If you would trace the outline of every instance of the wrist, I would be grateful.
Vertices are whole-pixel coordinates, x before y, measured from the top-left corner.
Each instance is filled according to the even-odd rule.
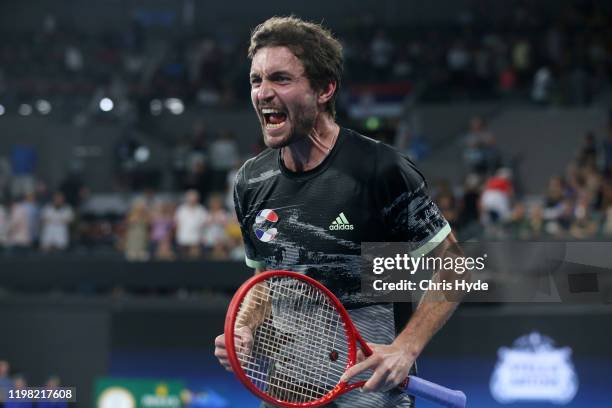
[[[418,342],[414,341],[414,339],[401,339],[399,336],[392,344],[397,347],[410,357],[416,359],[421,352],[423,348],[420,346]]]

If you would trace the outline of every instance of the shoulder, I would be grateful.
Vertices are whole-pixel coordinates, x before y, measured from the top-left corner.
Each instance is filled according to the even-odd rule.
[[[235,183],[236,187],[241,187],[248,182],[248,180],[258,177],[267,172],[273,172],[278,166],[276,159],[276,149],[267,148],[256,156],[247,160],[236,173]]]
[[[384,179],[388,178],[392,179],[400,177],[406,182],[412,184],[416,187],[423,185],[426,183],[424,175],[419,170],[415,164],[404,154],[400,152],[396,149],[384,143],[380,143],[377,153],[377,176]]]
[[[348,145],[353,157],[362,157],[359,153],[363,153],[363,157],[368,157],[378,180],[383,182],[390,177],[392,179],[402,175],[402,178],[411,180],[416,184],[420,184],[424,182],[424,177],[413,162],[407,156],[388,144],[373,139],[360,134],[352,130],[346,129],[347,133],[347,145]],[[360,156],[353,156],[355,154]]]

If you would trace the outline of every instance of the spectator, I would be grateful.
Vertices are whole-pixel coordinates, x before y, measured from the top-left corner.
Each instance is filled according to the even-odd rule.
[[[10,372],[10,365],[8,361],[4,360],[0,360],[0,403],[4,401],[6,397],[8,390],[13,388],[13,381],[9,378]]]
[[[145,261],[149,259],[149,255],[147,250],[148,242],[148,231],[150,219],[146,203],[144,200],[140,199],[134,202],[126,220],[127,226],[125,245],[125,255],[127,260],[132,261]]]
[[[35,246],[39,238],[41,215],[40,208],[38,204],[36,195],[34,191],[28,191],[25,195],[23,205],[27,215],[29,228],[29,234],[32,238],[32,242]]]
[[[54,194],[52,204],[45,206],[42,212],[42,224],[41,245],[42,251],[65,250],[69,245],[70,240],[69,231],[69,224],[74,220],[74,215],[71,207],[65,203],[64,195],[59,191]]]
[[[500,227],[511,219],[512,211],[512,207],[511,203],[513,195],[513,189],[511,181],[511,175],[508,169],[501,169],[496,175],[492,177],[486,182],[481,198],[481,221],[486,228],[487,226],[492,234],[497,234]]]
[[[174,260],[175,256],[172,246],[172,242],[174,223],[174,208],[172,203],[168,202],[158,202],[153,211],[151,225],[151,241],[153,245],[153,252],[156,259],[161,260]]]
[[[562,192],[560,196],[558,192],[560,187],[556,177],[551,180],[551,186],[545,201],[542,215],[544,222],[544,232],[548,235],[555,238],[562,238],[570,227],[574,216],[573,199]],[[560,182],[563,183],[562,179]]]
[[[450,73],[451,86],[460,90],[465,90],[467,85],[468,69],[471,63],[471,57],[469,52],[463,41],[457,40],[447,52],[447,66]]]
[[[7,236],[7,245],[13,250],[22,251],[31,247],[32,243],[31,229],[29,225],[29,219],[26,207],[23,200],[12,202],[9,214]]]
[[[12,197],[24,196],[26,193],[35,189],[35,179],[34,172],[37,165],[38,157],[37,151],[35,147],[27,145],[13,145],[11,152],[12,179],[11,190]]]
[[[530,223],[528,219],[527,214],[526,208],[524,204],[519,202],[514,207],[508,223],[507,228],[510,238],[515,239],[526,240],[530,239]]]
[[[190,258],[198,258],[201,254],[202,231],[208,215],[206,210],[199,202],[200,197],[197,191],[193,190],[189,190],[185,195],[185,202],[178,207],[175,214],[176,236],[176,240],[183,256]]]
[[[532,209],[529,216],[529,235],[530,239],[535,240],[543,237],[545,233],[545,227],[544,212],[543,208],[541,204],[536,204]]]
[[[550,178],[548,189],[545,197],[543,215],[545,220],[550,221],[555,221],[559,219],[563,211],[563,202],[566,196],[565,191],[565,185],[563,179],[558,176]]]
[[[531,93],[531,97],[534,102],[540,104],[545,104],[549,103],[550,99],[550,93],[552,86],[553,79],[551,71],[548,66],[543,66],[538,69],[534,75]]]
[[[523,37],[516,41],[512,49],[512,62],[514,70],[517,72],[520,85],[524,85],[528,79],[529,73],[531,66],[531,45],[528,39]]]
[[[386,78],[392,62],[394,48],[392,43],[387,37],[385,32],[382,30],[378,30],[375,35],[370,44],[370,61],[371,65],[374,69],[376,76],[375,80],[385,80]]]
[[[229,222],[230,216],[228,211],[224,208],[222,195],[217,194],[213,194],[209,201],[208,215],[204,225],[203,238],[204,247],[211,251],[211,257],[215,259],[222,259],[227,257],[227,249],[226,228]]]
[[[579,199],[574,212],[574,219],[569,230],[571,236],[576,239],[586,239],[593,238],[597,232],[597,223],[592,220],[589,208],[589,201],[587,195]]]
[[[74,45],[68,45],[65,50],[64,55],[64,66],[67,71],[71,73],[76,74],[83,70],[83,55],[80,49]]]
[[[489,174],[498,168],[500,162],[500,155],[496,145],[495,139],[493,135],[488,129],[485,119],[479,116],[476,116],[471,119],[468,132],[465,138],[464,160],[472,172],[481,175]]]
[[[500,71],[498,79],[498,84],[499,90],[503,96],[508,97],[512,97],[515,93],[517,85],[517,79],[516,74],[512,68],[507,66]]]

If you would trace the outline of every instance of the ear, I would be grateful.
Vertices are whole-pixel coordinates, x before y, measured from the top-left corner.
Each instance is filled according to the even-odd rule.
[[[323,90],[321,90],[319,95],[317,101],[320,104],[324,104],[328,102],[333,96],[337,88],[337,83],[334,81],[330,81],[327,85]]]

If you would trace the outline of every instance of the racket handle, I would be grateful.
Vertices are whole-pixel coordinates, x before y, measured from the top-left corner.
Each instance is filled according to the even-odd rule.
[[[445,387],[414,376],[409,376],[404,391],[412,395],[440,404],[441,406],[453,408],[466,408],[466,396],[462,391],[454,390]]]

